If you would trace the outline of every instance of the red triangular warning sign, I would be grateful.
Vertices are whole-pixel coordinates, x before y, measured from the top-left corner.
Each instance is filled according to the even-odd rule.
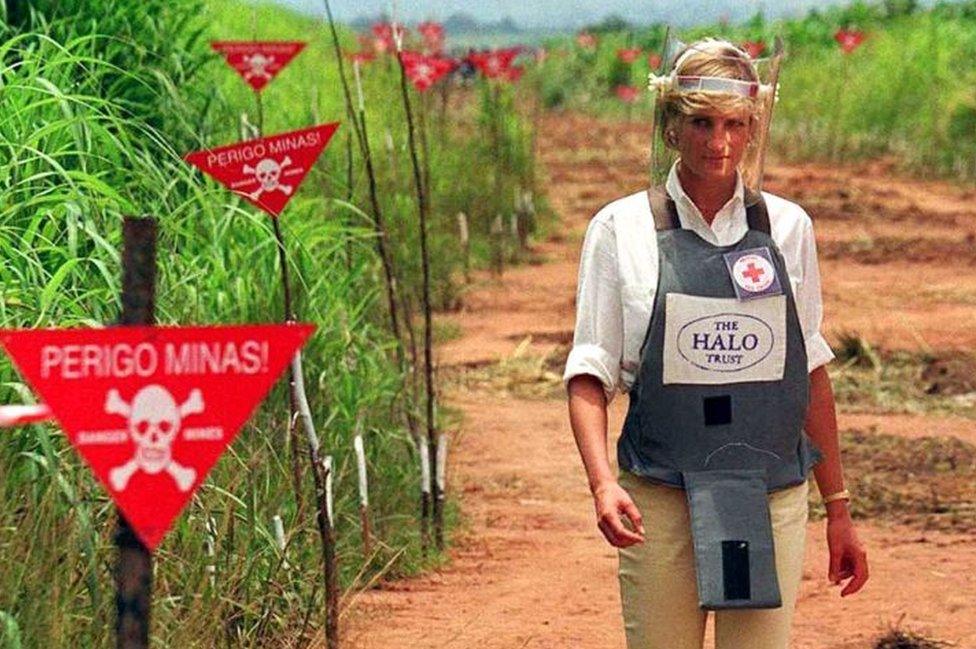
[[[314,325],[285,324],[199,327],[123,327],[88,329],[0,330],[0,341],[27,382],[48,405],[71,442],[102,483],[148,549],[153,551],[212,467],[314,329]]]
[[[339,126],[338,122],[279,134],[212,149],[193,152],[186,155],[186,160],[269,214],[276,216],[282,211]]]
[[[227,62],[255,91],[260,92],[307,44],[302,42],[268,41],[214,41],[210,43],[212,49],[223,54]]]

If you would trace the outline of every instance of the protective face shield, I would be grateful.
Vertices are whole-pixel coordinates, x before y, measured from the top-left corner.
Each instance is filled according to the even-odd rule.
[[[742,56],[727,56],[707,49],[701,43],[690,47],[673,37],[669,29],[666,39],[660,69],[649,76],[649,86],[654,100],[651,153],[651,186],[663,186],[671,167],[680,157],[675,131],[672,127],[679,117],[674,116],[679,102],[685,98],[723,105],[726,96],[731,106],[746,104],[755,108],[750,135],[738,167],[745,187],[754,191],[756,196],[761,189],[770,122],[778,93],[778,77],[783,54],[782,40],[777,37],[771,56],[753,59],[740,50]],[[730,67],[742,69],[745,77],[751,76],[750,70],[755,72],[756,80],[745,80],[715,76],[695,76],[678,74],[690,56],[704,51],[709,59],[728,62]],[[671,124],[665,123],[670,116]]]

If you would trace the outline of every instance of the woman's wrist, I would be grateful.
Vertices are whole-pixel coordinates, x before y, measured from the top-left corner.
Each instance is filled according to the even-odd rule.
[[[611,475],[607,476],[591,482],[590,486],[591,494],[595,497],[602,491],[616,484],[617,480]]]
[[[850,517],[848,502],[846,499],[839,499],[825,504],[826,513],[828,521],[833,520],[841,520]]]

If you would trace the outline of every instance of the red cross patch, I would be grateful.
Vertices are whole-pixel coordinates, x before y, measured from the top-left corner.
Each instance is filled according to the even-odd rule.
[[[737,297],[742,300],[781,294],[782,290],[769,248],[762,247],[751,249],[728,252],[724,255],[726,263]]]

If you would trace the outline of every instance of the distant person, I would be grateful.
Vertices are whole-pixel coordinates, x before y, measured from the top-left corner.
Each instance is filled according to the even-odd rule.
[[[810,218],[798,204],[760,190],[766,139],[776,91],[776,76],[760,76],[761,64],[727,41],[708,39],[665,48],[670,72],[650,77],[656,101],[651,189],[610,202],[592,218],[582,245],[574,342],[564,371],[571,423],[592,492],[600,531],[619,552],[619,579],[625,631],[629,649],[701,649],[708,610],[715,611],[716,649],[786,649],[802,570],[808,509],[809,471],[813,470],[827,510],[828,578],[835,584],[848,580],[840,595],[857,593],[869,578],[866,554],[852,524],[839,454],[834,397],[825,366],[834,356],[820,331],[823,311],[815,240]],[[618,389],[629,392],[629,406],[617,450],[619,473],[615,477],[607,453],[607,406]]]
[[[462,57],[458,70],[462,80],[463,85],[468,86],[473,82],[477,75],[477,69],[470,57],[477,52],[472,48],[469,48],[466,56]]]

